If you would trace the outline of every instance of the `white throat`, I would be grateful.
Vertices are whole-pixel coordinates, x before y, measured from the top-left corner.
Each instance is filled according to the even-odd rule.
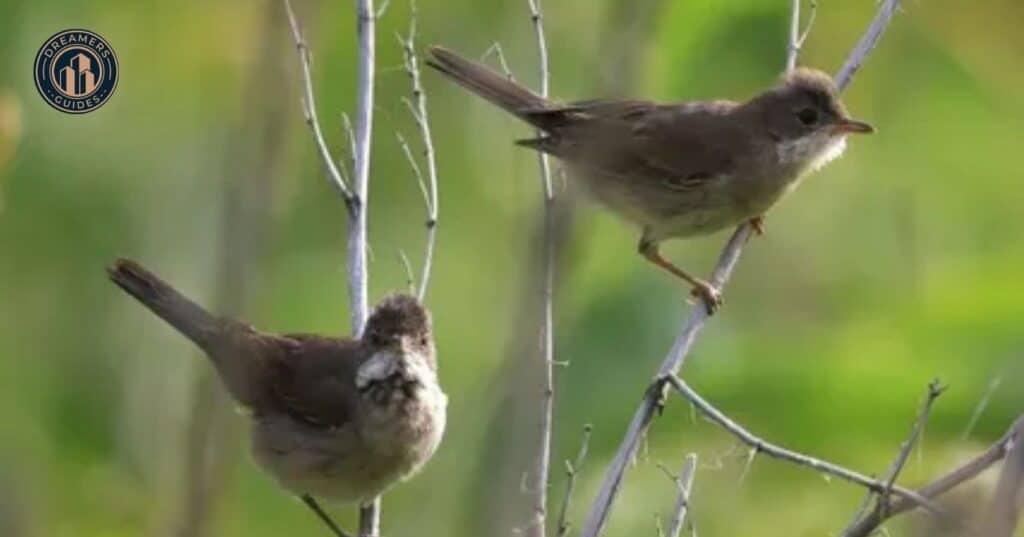
[[[780,142],[776,147],[778,162],[783,165],[796,167],[799,174],[816,171],[828,163],[840,157],[846,149],[846,139],[845,135],[836,136],[826,132],[820,132],[801,138]]]

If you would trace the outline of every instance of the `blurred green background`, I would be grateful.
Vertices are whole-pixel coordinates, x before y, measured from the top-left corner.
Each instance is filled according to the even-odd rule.
[[[107,282],[102,268],[118,254],[134,257],[216,310],[238,314],[266,330],[347,333],[343,205],[325,179],[300,113],[297,62],[281,3],[249,0],[199,2],[4,0],[0,11],[0,192],[0,534],[6,536],[327,535],[318,521],[256,469],[247,456],[244,421],[219,392],[207,365],[190,345]],[[907,3],[846,94],[851,111],[879,127],[879,134],[854,140],[845,158],[817,174],[768,216],[768,236],[751,242],[727,292],[727,307],[706,328],[683,375],[704,395],[761,436],[869,473],[882,474],[903,439],[931,378],[950,384],[902,481],[917,485],[994,441],[1024,408],[1023,175],[1017,161],[1024,122],[1024,5],[1018,0],[914,0]],[[427,71],[427,88],[441,178],[441,225],[429,305],[434,310],[443,382],[451,400],[446,442],[423,474],[385,496],[383,534],[388,535],[510,535],[529,520],[521,487],[536,433],[537,235],[540,197],[534,156],[510,144],[526,128]],[[687,312],[680,286],[635,256],[636,231],[583,203],[565,204],[556,311],[558,371],[552,498],[557,503],[565,484],[560,461],[574,454],[583,424],[594,424],[594,436],[570,515],[580,523],[637,402]],[[547,0],[545,9],[555,95],[568,98],[621,93],[665,99],[744,98],[772,83],[784,64],[788,0]],[[678,468],[689,450],[701,455],[692,516],[703,535],[830,536],[844,527],[864,494],[860,489],[760,457],[741,481],[747,452],[676,399],[656,422],[612,517],[608,535],[655,535],[655,515],[667,515],[675,490],[656,463]],[[370,208],[372,298],[407,285],[400,250],[418,266],[424,237],[422,200],[394,133],[419,140],[401,98],[410,91],[394,33],[405,31],[410,9],[405,0],[395,0],[379,24],[379,69]],[[52,110],[37,94],[29,72],[36,50],[52,33],[77,26],[96,31],[111,43],[120,59],[120,82],[111,101],[94,113],[74,117]],[[419,46],[437,42],[476,57],[499,40],[519,80],[536,82],[536,55],[526,1],[422,0]],[[352,2],[295,0],[312,49],[320,118],[332,149],[346,155],[340,115],[354,106],[355,41]],[[874,13],[871,0],[822,0],[801,62],[835,71]],[[666,253],[688,268],[709,271],[727,234],[667,245]],[[981,507],[994,479],[991,472],[958,499],[966,510]],[[891,535],[926,535],[912,516],[888,526]],[[995,381],[990,403],[969,432],[971,414]],[[354,525],[354,508],[332,509],[348,528]]]

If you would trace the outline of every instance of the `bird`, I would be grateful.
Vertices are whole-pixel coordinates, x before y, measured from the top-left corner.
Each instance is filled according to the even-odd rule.
[[[822,71],[802,66],[784,75],[777,85],[743,102],[722,100],[663,103],[641,100],[593,99],[562,103],[545,98],[479,62],[468,59],[436,44],[428,49],[427,64],[460,85],[537,129],[540,135],[515,143],[561,159],[569,175],[602,205],[642,229],[637,251],[647,260],[687,282],[713,315],[722,304],[722,294],[710,283],[679,268],[660,254],[661,241],[708,234],[749,221],[762,234],[764,213],[799,184],[801,178],[839,156],[845,151],[847,134],[875,132],[871,124],[851,118],[832,79]]]
[[[436,354],[430,313],[416,298],[403,294],[391,294],[376,305],[368,317],[362,337],[352,338],[302,334],[279,334],[263,332],[233,318],[213,315],[137,263],[122,257],[107,268],[109,279],[198,346],[208,357],[229,394],[245,410],[251,422],[251,451],[256,464],[275,478],[280,487],[300,497],[339,537],[346,535],[321,508],[316,498],[338,503],[368,503],[391,486],[417,473],[437,450],[445,430],[447,398],[438,381]]]

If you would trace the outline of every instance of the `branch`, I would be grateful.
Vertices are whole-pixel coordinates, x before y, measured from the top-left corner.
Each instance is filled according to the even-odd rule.
[[[326,170],[328,177],[338,190],[345,201],[350,213],[353,200],[353,194],[330,152],[323,136],[317,115],[312,81],[309,50],[304,39],[296,17],[289,0],[283,0],[300,61],[304,91],[301,103],[305,122],[310,129],[313,140]]]
[[[864,487],[878,494],[884,493],[890,486],[886,483],[830,462],[774,445],[753,434],[732,420],[705,400],[674,374],[670,374],[663,379],[708,418],[747,445],[756,453],[763,453],[771,457],[805,467]],[[891,493],[907,500],[933,514],[943,516],[944,512],[919,493],[891,484]]]
[[[963,483],[972,479],[1006,456],[1014,444],[1024,439],[1024,415],[1021,415],[1007,433],[983,452],[974,458],[917,490],[917,494],[930,500],[935,499]],[[883,523],[890,518],[910,510],[917,506],[912,502],[901,497],[890,499],[884,509],[877,509],[846,530],[841,537],[868,537]]]
[[[614,459],[610,466],[583,528],[581,537],[598,537],[602,532],[630,462],[635,454],[641,438],[647,429],[660,399],[662,389],[648,391],[637,410]],[[698,303],[684,323],[671,349],[659,368],[658,377],[676,373],[682,366],[698,334],[708,319],[706,308]],[[737,228],[723,249],[711,278],[712,285],[717,289],[723,289],[741,255],[743,247],[753,232],[749,224],[744,223]],[[880,12],[857,47],[851,53],[846,64],[859,66],[878,40],[891,19],[891,15],[883,17],[885,13],[894,10],[899,0],[885,0]],[[836,77],[839,88],[845,88],[857,67],[844,67]]]
[[[427,216],[425,224],[427,235],[422,268],[417,296],[422,302],[424,298],[429,284],[436,242],[436,233],[438,222],[438,186],[436,160],[426,102],[426,94],[422,86],[418,61],[415,51],[415,41],[417,26],[417,9],[415,0],[411,0],[411,10],[409,31],[406,39],[399,38],[403,49],[404,67],[411,80],[412,92],[412,101],[404,100],[419,128],[423,146],[423,155],[426,161],[426,182],[416,165],[407,144],[403,143],[407,156],[412,164],[421,188],[424,193]]]
[[[986,537],[1012,537],[1018,522],[1022,503],[1024,503],[1024,421],[1020,421],[1014,429],[1013,438],[1010,442],[1006,454],[1006,459],[994,494],[990,503],[987,528],[985,533]]]
[[[693,482],[696,473],[697,465],[697,454],[689,453],[685,458],[684,467],[679,476],[674,478],[678,491],[677,501],[674,506],[673,513],[673,518],[670,526],[669,537],[680,537],[682,529],[684,526],[689,509]]]
[[[811,9],[807,24],[802,32],[800,29],[800,7],[802,0],[791,0],[790,32],[787,50],[786,65],[786,72],[791,71],[795,69],[800,51],[813,25],[817,11],[817,4],[816,0],[811,0],[810,5]]]
[[[534,515],[531,534],[536,537],[543,537],[546,533],[547,500],[553,421],[554,391],[553,304],[555,248],[554,196],[548,157],[542,152],[538,152],[539,169],[543,192],[544,244],[544,262],[542,289],[542,317],[540,357],[543,369],[543,387],[540,395],[541,417],[540,425],[541,429],[540,442],[534,469],[537,481],[533,507]],[[540,88],[539,95],[544,98],[548,97],[550,75],[547,46],[544,32],[540,0],[527,0],[535,32],[539,59]]]
[[[900,4],[900,0],[884,0],[874,19],[835,77],[836,84],[841,89],[845,88],[864,62],[868,54],[874,49],[893,17]]]
[[[368,315],[368,291],[369,275],[367,267],[367,222],[369,182],[375,75],[375,14],[373,0],[356,0],[357,36],[358,48],[357,93],[355,132],[354,168],[353,173],[355,203],[351,204],[347,256],[349,297],[352,322],[352,336],[358,338],[362,335]],[[376,537],[380,535],[380,519],[381,501],[379,496],[361,508],[359,514],[359,537]]]
[[[557,537],[564,537],[567,535],[571,525],[568,519],[568,511],[569,511],[578,473],[584,462],[588,452],[589,444],[592,432],[592,426],[588,424],[584,426],[583,435],[578,453],[575,461],[565,460],[567,480],[566,490],[559,513],[557,525]]]

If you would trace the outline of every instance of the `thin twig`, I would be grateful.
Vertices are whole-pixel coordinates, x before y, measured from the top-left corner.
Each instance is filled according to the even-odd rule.
[[[565,492],[559,512],[559,516],[557,524],[557,537],[564,537],[568,534],[571,524],[568,519],[568,514],[578,474],[587,456],[592,430],[592,425],[588,424],[584,426],[584,428],[579,450],[575,460],[565,460],[567,481]]]
[[[690,453],[686,455],[684,462],[684,466],[679,476],[674,478],[678,491],[677,499],[673,509],[673,517],[670,525],[668,537],[680,537],[683,526],[684,527],[689,509],[693,483],[697,467],[697,454]]]
[[[402,44],[405,69],[411,80],[412,102],[405,100],[419,129],[423,146],[423,155],[426,162],[426,183],[414,163],[421,188],[424,192],[427,215],[425,226],[427,234],[417,297],[423,301],[428,288],[434,256],[439,213],[438,181],[436,161],[426,101],[426,94],[422,86],[418,60],[415,50],[418,11],[415,0],[410,0],[410,22],[408,34],[405,39],[399,39]],[[406,144],[407,157],[411,155]],[[416,159],[409,158],[412,163]]]
[[[430,207],[430,195],[421,170],[417,162],[407,141],[401,133],[396,133],[396,137],[401,148],[412,170],[424,201],[425,206]]]
[[[1003,459],[1016,441],[1024,436],[1024,415],[1022,415],[1000,439],[974,458],[917,490],[920,496],[930,499],[935,499],[960,485],[976,477],[997,462]],[[873,511],[843,533],[842,537],[868,537],[883,523],[890,518],[915,508],[915,503],[900,497],[891,499],[885,509]]]
[[[884,488],[882,492],[869,491],[864,501],[860,504],[847,529],[854,527],[863,517],[870,507],[874,498],[874,510],[883,510],[889,507],[892,489],[899,475],[909,458],[926,424],[935,400],[944,392],[944,388],[937,379],[928,385],[928,392],[925,400],[921,407],[907,440],[902,443],[896,457],[891,464],[883,480]]]
[[[346,202],[346,206],[351,213],[353,194],[330,152],[322,133],[317,114],[311,72],[310,54],[299,25],[289,0],[284,0],[284,3],[301,65],[304,95],[301,99],[304,119],[311,131],[315,145],[325,166],[328,176]]]
[[[817,12],[817,4],[816,0],[810,0],[810,14],[803,30],[800,29],[800,7],[803,0],[792,0],[791,8],[790,29],[787,51],[786,68],[787,72],[795,69],[800,51],[810,32],[815,20]]]
[[[926,425],[932,408],[936,399],[947,389],[936,379],[929,384],[928,392],[908,437],[902,444],[899,452],[886,474],[884,496],[888,495],[905,465],[914,447]]]
[[[639,444],[640,439],[648,428],[661,396],[661,390],[649,390],[635,413],[617,453],[610,466],[582,530],[581,537],[597,537],[602,533],[625,474]],[[698,304],[684,323],[672,347],[660,366],[658,377],[676,373],[682,367],[699,332],[708,319],[706,308]],[[724,287],[741,255],[743,247],[751,235],[753,229],[746,223],[739,226],[723,249],[711,278],[711,282],[719,291]],[[863,38],[847,59],[846,65],[859,66],[881,36],[892,17],[882,15],[889,9],[894,10],[898,0],[885,0],[878,15],[869,27]],[[857,68],[844,66],[835,78],[840,89],[847,86]]]
[[[495,54],[499,62],[499,64],[503,72],[509,80],[514,80],[514,76],[511,70],[504,54],[503,49],[500,43],[496,41],[488,48],[480,58],[482,62],[487,60],[491,54]]]
[[[542,287],[542,317],[540,357],[543,370],[543,383],[540,399],[541,415],[540,424],[541,432],[534,470],[537,481],[534,499],[532,533],[533,537],[543,537],[546,533],[547,501],[553,421],[554,393],[553,305],[555,260],[554,199],[549,162],[546,154],[539,152],[538,157],[540,177],[543,191],[544,247],[544,263]],[[540,0],[527,0],[535,32],[539,64],[539,96],[546,98],[549,93],[550,71]]]
[[[819,472],[862,486],[877,493],[886,491],[886,483],[830,462],[774,445],[753,434],[727,416],[704,399],[674,374],[665,376],[665,381],[709,419],[753,449],[755,453],[762,453],[770,457],[807,467]],[[921,495],[905,488],[893,485],[891,490],[893,495],[902,497],[933,514],[942,515],[943,511]]]
[[[968,422],[961,436],[961,440],[967,440],[970,436],[975,428],[981,416],[988,406],[994,393],[997,391],[1002,381],[1002,376],[997,376],[992,379],[978,403],[974,409]]]

